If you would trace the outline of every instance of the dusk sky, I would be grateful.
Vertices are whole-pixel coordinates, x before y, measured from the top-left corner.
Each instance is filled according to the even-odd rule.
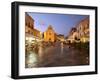
[[[79,22],[89,16],[85,15],[81,15],[67,14],[58,14],[44,13],[40,13],[28,12],[29,15],[34,19],[34,23],[35,29],[37,29],[42,32],[45,32],[47,29],[49,25],[53,25],[52,26],[54,30],[57,34],[64,34],[62,35],[67,36],[72,27],[75,27]]]

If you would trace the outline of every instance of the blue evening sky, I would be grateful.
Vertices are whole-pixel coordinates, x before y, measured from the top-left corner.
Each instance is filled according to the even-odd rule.
[[[45,13],[40,13],[28,12],[29,15],[34,19],[34,23],[35,29],[37,29],[42,32],[45,32],[47,29],[49,25],[53,25],[52,26],[54,30],[57,34],[64,34],[62,35],[67,36],[71,29],[71,28],[76,26],[79,22],[89,16],[87,15],[81,15],[67,14],[59,14]]]

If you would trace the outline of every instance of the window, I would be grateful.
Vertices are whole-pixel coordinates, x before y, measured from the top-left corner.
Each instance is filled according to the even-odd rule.
[[[53,34],[51,33],[53,32],[49,32],[49,35]]]
[[[49,41],[51,41],[51,38],[49,38]]]

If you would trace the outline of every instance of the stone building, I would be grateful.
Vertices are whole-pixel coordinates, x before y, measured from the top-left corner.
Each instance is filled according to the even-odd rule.
[[[56,40],[63,42],[65,38],[64,39],[64,35],[60,34],[56,35]]]
[[[71,43],[75,42],[76,39],[78,39],[78,33],[76,28],[74,28],[76,27],[72,28],[69,35],[67,40],[71,42]]]
[[[34,25],[34,21],[26,12],[25,15],[25,33],[32,34],[33,34]]]
[[[48,28],[44,33],[44,41],[47,42],[52,42],[56,41],[56,38],[55,31],[54,31],[52,26],[50,24]]]
[[[67,40],[71,42],[89,42],[89,17],[86,18],[78,23],[75,28],[72,28],[70,32]]]
[[[39,30],[35,29],[33,31],[33,35],[36,37],[40,38],[41,36],[41,32]]]
[[[28,41],[29,38],[33,40],[38,40],[39,39],[41,35],[39,30],[35,29],[34,24],[34,18],[33,20],[31,16],[29,16],[26,12],[25,15],[25,36]]]
[[[77,26],[78,37],[80,38],[80,41],[84,42],[88,42],[90,37],[89,34],[89,18],[85,18],[87,19],[82,20]]]

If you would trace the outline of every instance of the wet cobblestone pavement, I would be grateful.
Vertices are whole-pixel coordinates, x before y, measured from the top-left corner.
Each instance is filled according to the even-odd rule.
[[[34,51],[31,53],[26,55],[26,59],[27,63],[26,61],[26,66],[27,68],[40,67],[54,67],[58,66],[56,67],[61,66],[74,66],[85,65],[89,65],[89,55],[87,51],[83,49],[82,50],[76,49],[75,48],[68,45],[60,44],[62,43],[58,43],[53,46],[48,46],[44,48],[43,49],[43,45],[40,45],[39,47],[38,54],[34,53]]]

